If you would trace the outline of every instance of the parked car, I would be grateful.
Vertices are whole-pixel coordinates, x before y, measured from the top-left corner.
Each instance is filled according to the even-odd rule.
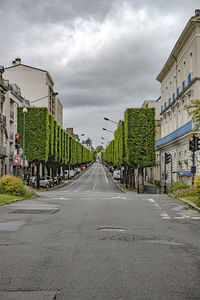
[[[50,176],[46,176],[46,178],[49,182],[51,187],[53,187],[54,183],[54,181],[52,177]]]
[[[80,173],[81,171],[81,170],[79,167],[75,168],[76,172],[76,173]]]
[[[65,177],[68,178],[73,178],[75,174],[74,171],[75,170],[65,170]]]
[[[45,177],[40,177],[39,181],[40,183],[40,187],[45,187],[43,188],[47,189],[51,186],[49,180]],[[35,182],[37,186],[37,179]]]
[[[119,170],[114,170],[113,174],[113,178],[117,180],[119,180],[121,176],[121,171]]]
[[[115,171],[114,170],[114,167],[112,166],[111,166],[107,169],[111,172]]]

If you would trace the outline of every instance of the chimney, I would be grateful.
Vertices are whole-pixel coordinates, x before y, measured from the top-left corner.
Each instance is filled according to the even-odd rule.
[[[2,66],[0,66],[0,84],[3,84],[3,77],[2,76],[4,71],[4,67]]]
[[[200,9],[196,9],[195,12],[195,16],[198,17],[200,16]]]
[[[15,65],[20,65],[21,64],[21,60],[18,56],[15,60]]]
[[[20,65],[21,64],[21,60],[18,56],[16,59],[12,61],[12,66]]]

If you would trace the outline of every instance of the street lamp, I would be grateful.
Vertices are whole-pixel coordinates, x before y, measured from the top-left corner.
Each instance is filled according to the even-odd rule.
[[[105,117],[104,120],[109,121],[113,123],[118,124],[118,123]]]
[[[50,96],[48,95],[49,96],[45,96],[41,98],[37,99],[33,101],[31,101],[28,103],[33,103],[39,101],[48,97]],[[52,96],[57,96],[58,94],[58,92],[54,92],[53,91]]]
[[[114,132],[105,128],[101,128],[103,129],[101,130],[108,131],[114,134]]]
[[[25,129],[26,115],[28,111],[26,107],[24,107],[23,110],[24,117],[23,128],[23,164],[22,171],[23,177],[24,179],[25,171]]]

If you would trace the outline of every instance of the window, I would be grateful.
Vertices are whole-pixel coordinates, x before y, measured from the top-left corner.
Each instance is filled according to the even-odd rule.
[[[179,95],[179,86],[177,89],[177,98]]]
[[[167,105],[166,101],[164,104],[164,109],[166,109]]]
[[[183,81],[182,84],[182,90],[186,89],[185,88],[185,81]]]
[[[163,106],[161,104],[161,112],[163,112]]]
[[[168,101],[169,105],[171,104],[171,99],[170,97]]]
[[[191,73],[189,73],[188,76],[188,85],[191,81]]]
[[[175,93],[173,93],[172,98],[174,102],[175,99]]]

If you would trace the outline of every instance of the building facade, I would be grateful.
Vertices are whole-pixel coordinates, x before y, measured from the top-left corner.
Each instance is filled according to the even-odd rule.
[[[58,123],[58,125],[62,126],[62,105],[58,98],[56,98],[56,93],[54,93],[54,82],[48,71],[47,71],[22,64],[20,58],[16,58],[12,63],[12,66],[5,68],[4,77],[5,79],[9,80],[10,83],[14,83],[20,87],[22,96],[30,102],[31,106],[42,107],[48,107],[49,113],[53,115],[55,119]]]
[[[3,84],[3,78],[2,76],[4,69],[3,67],[0,67],[0,178],[5,174],[6,170],[6,166],[7,148],[7,140],[6,121],[5,102],[5,98],[6,90]]]
[[[186,182],[192,184],[191,174],[191,168],[192,164],[191,151],[189,151],[189,138],[193,133],[192,131],[193,127],[192,122],[185,107],[186,104],[190,104],[192,99],[200,99],[200,13],[197,9],[195,16],[190,19],[174,47],[166,63],[157,77],[157,79],[161,84],[161,137],[156,144],[160,159],[159,163],[161,164],[161,181],[167,181],[167,183],[182,179]],[[165,170],[165,153],[170,154],[171,156],[171,163],[166,164],[166,173]],[[198,161],[196,158],[196,165]]]

